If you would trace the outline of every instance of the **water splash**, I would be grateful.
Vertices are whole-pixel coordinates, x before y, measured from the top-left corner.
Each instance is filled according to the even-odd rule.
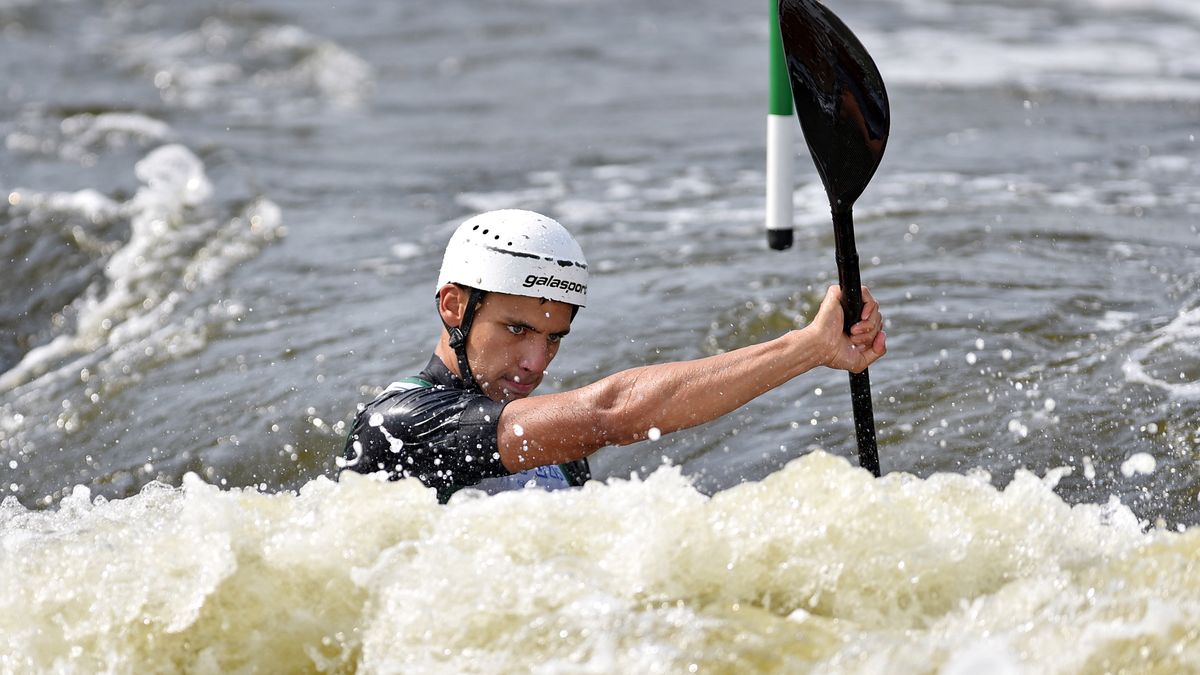
[[[1200,308],[1184,309],[1169,323],[1157,331],[1152,339],[1131,351],[1122,368],[1127,381],[1149,385],[1164,390],[1174,397],[1191,400],[1200,400],[1200,372],[1194,367],[1200,358]]]
[[[218,671],[243,668],[385,672],[478,671],[688,672],[898,672],[959,671],[986,653],[1024,670],[1079,673],[1094,668],[1183,669],[1200,659],[1200,584],[1193,568],[1200,550],[1197,534],[1147,530],[1120,504],[1068,506],[1052,492],[1062,470],[1041,479],[1024,472],[1002,491],[982,476],[937,475],[925,480],[895,473],[880,480],[818,451],[765,479],[705,497],[673,468],[662,468],[645,480],[618,481],[559,492],[524,491],[489,497],[466,491],[441,508],[432,492],[411,481],[384,483],[350,473],[339,483],[317,478],[296,494],[262,494],[252,489],[220,491],[189,475],[180,490],[155,484],[128,500],[89,503],[86,489],[66,498],[55,512],[29,512],[9,499],[0,510],[0,536],[8,567],[0,583],[0,669],[133,670],[160,667]]]

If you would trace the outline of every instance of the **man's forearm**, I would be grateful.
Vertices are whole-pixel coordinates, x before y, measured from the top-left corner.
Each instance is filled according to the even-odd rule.
[[[641,367],[620,372],[591,385],[599,390],[593,399],[598,401],[602,426],[607,432],[606,444],[626,444],[645,439],[651,427],[667,433],[704,423],[735,410],[760,395],[819,365],[816,349],[805,349],[805,333],[795,331],[777,339],[702,359]]]
[[[737,409],[754,398],[823,363],[820,348],[811,331],[792,331],[777,339],[706,358],[628,369],[573,391],[510,402],[502,416],[499,434],[502,459],[508,468],[516,470],[582,458],[607,445],[622,445],[646,439],[652,427],[664,434],[704,423]]]

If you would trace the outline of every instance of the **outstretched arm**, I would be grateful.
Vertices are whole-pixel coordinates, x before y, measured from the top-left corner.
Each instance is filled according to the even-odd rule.
[[[664,434],[708,422],[738,408],[758,396],[820,365],[859,372],[887,352],[877,303],[864,287],[863,320],[854,326],[849,337],[843,334],[839,287],[830,287],[814,321],[808,326],[769,341],[706,358],[641,367],[622,371],[577,390],[511,401],[502,412],[497,433],[501,461],[511,472],[583,458],[606,445],[622,445],[645,439],[652,427]]]

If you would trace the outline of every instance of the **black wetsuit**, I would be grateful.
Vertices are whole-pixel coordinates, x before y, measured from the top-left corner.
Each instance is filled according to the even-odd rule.
[[[362,473],[387,472],[390,481],[413,476],[427,486],[437,489],[439,501],[445,503],[454,492],[465,487],[476,487],[491,492],[537,485],[550,489],[582,485],[591,476],[586,459],[555,466],[548,466],[512,474],[501,464],[497,443],[497,431],[500,414],[506,404],[488,398],[477,388],[464,388],[462,380],[453,375],[438,357],[434,356],[419,376],[392,383],[383,393],[358,413],[343,452],[346,468]]]

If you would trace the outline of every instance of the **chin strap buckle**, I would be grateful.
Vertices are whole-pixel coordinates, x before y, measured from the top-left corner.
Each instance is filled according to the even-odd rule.
[[[449,345],[451,348],[456,350],[465,345],[465,335],[460,327],[451,327],[448,329],[449,337]]]

